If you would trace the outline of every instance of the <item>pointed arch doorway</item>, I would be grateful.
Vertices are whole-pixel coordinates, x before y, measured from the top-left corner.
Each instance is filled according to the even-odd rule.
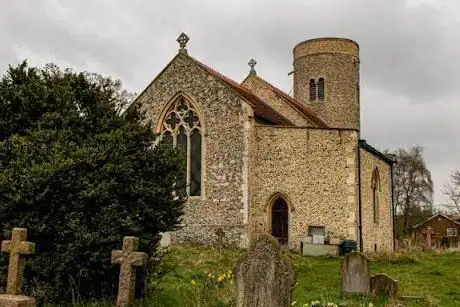
[[[279,197],[273,202],[271,209],[270,215],[271,225],[271,235],[275,237],[280,243],[284,245],[288,244],[289,218],[289,208],[286,202],[283,198]]]

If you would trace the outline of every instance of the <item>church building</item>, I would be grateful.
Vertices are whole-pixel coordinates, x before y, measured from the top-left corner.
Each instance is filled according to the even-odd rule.
[[[216,71],[190,55],[186,48],[188,38],[183,32],[178,39],[180,48],[177,54],[135,100],[132,104],[138,104],[160,139],[165,139],[173,146],[180,146],[186,153],[187,177],[187,201],[181,229],[164,235],[163,243],[223,244],[228,246],[247,247],[250,240],[260,233],[270,233],[289,248],[298,250],[308,237],[320,238],[321,243],[339,244],[342,240],[355,240],[363,251],[392,251],[394,246],[392,184],[392,170],[393,160],[360,138],[360,64],[358,44],[352,40],[339,38],[321,38],[304,41],[293,48],[293,96],[287,94],[255,72],[255,59],[249,62],[250,70],[246,78],[239,83]]]

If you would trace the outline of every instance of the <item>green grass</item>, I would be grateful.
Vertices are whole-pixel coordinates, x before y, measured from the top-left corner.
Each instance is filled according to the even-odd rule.
[[[139,302],[137,306],[148,307],[176,307],[180,306],[189,307],[214,307],[235,306],[236,289],[232,278],[225,277],[220,283],[216,280],[220,275],[234,269],[237,259],[245,252],[241,250],[230,250],[207,247],[199,247],[183,246],[174,248],[165,258],[165,264],[161,267],[164,271],[163,277],[155,286],[155,292],[153,296],[144,302]],[[371,273],[385,273],[399,281],[399,294],[405,296],[414,296],[424,298],[421,300],[406,301],[403,306],[434,306],[447,307],[460,306],[460,253],[420,253],[400,254],[396,253],[389,255],[383,255],[371,257]],[[357,297],[342,298],[340,294],[340,271],[341,259],[337,257],[304,257],[291,252],[284,255],[291,260],[296,273],[297,283],[294,293],[295,307],[316,300],[324,302],[345,303],[349,306],[367,306],[370,301],[376,306],[397,306],[397,302],[387,302],[383,299],[375,299],[371,300]],[[111,306],[102,303],[84,306]],[[214,277],[207,277],[210,273]]]

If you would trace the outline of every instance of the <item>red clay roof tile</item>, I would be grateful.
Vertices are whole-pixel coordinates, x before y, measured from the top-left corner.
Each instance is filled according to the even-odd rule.
[[[298,111],[314,124],[321,128],[328,128],[330,127],[309,108],[302,102],[293,98],[283,91],[262,78],[256,75],[256,78],[261,81],[265,84],[278,96],[283,99],[286,103],[290,105]]]
[[[245,100],[253,107],[255,114],[259,116],[274,122],[281,125],[295,125],[284,116],[275,110],[269,105],[265,102],[259,97],[243,86],[213,69],[194,58],[190,56],[187,56],[210,74],[219,79],[225,83]]]

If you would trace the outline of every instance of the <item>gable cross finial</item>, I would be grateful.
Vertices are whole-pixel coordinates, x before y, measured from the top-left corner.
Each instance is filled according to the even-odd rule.
[[[186,53],[187,53],[186,47],[188,40],[189,42],[189,38],[183,31],[177,39],[178,44],[179,43],[180,48],[179,52]]]
[[[255,72],[254,66],[255,67],[257,63],[255,59],[252,58],[249,62],[248,64],[251,68],[250,72],[252,73],[256,73]]]

